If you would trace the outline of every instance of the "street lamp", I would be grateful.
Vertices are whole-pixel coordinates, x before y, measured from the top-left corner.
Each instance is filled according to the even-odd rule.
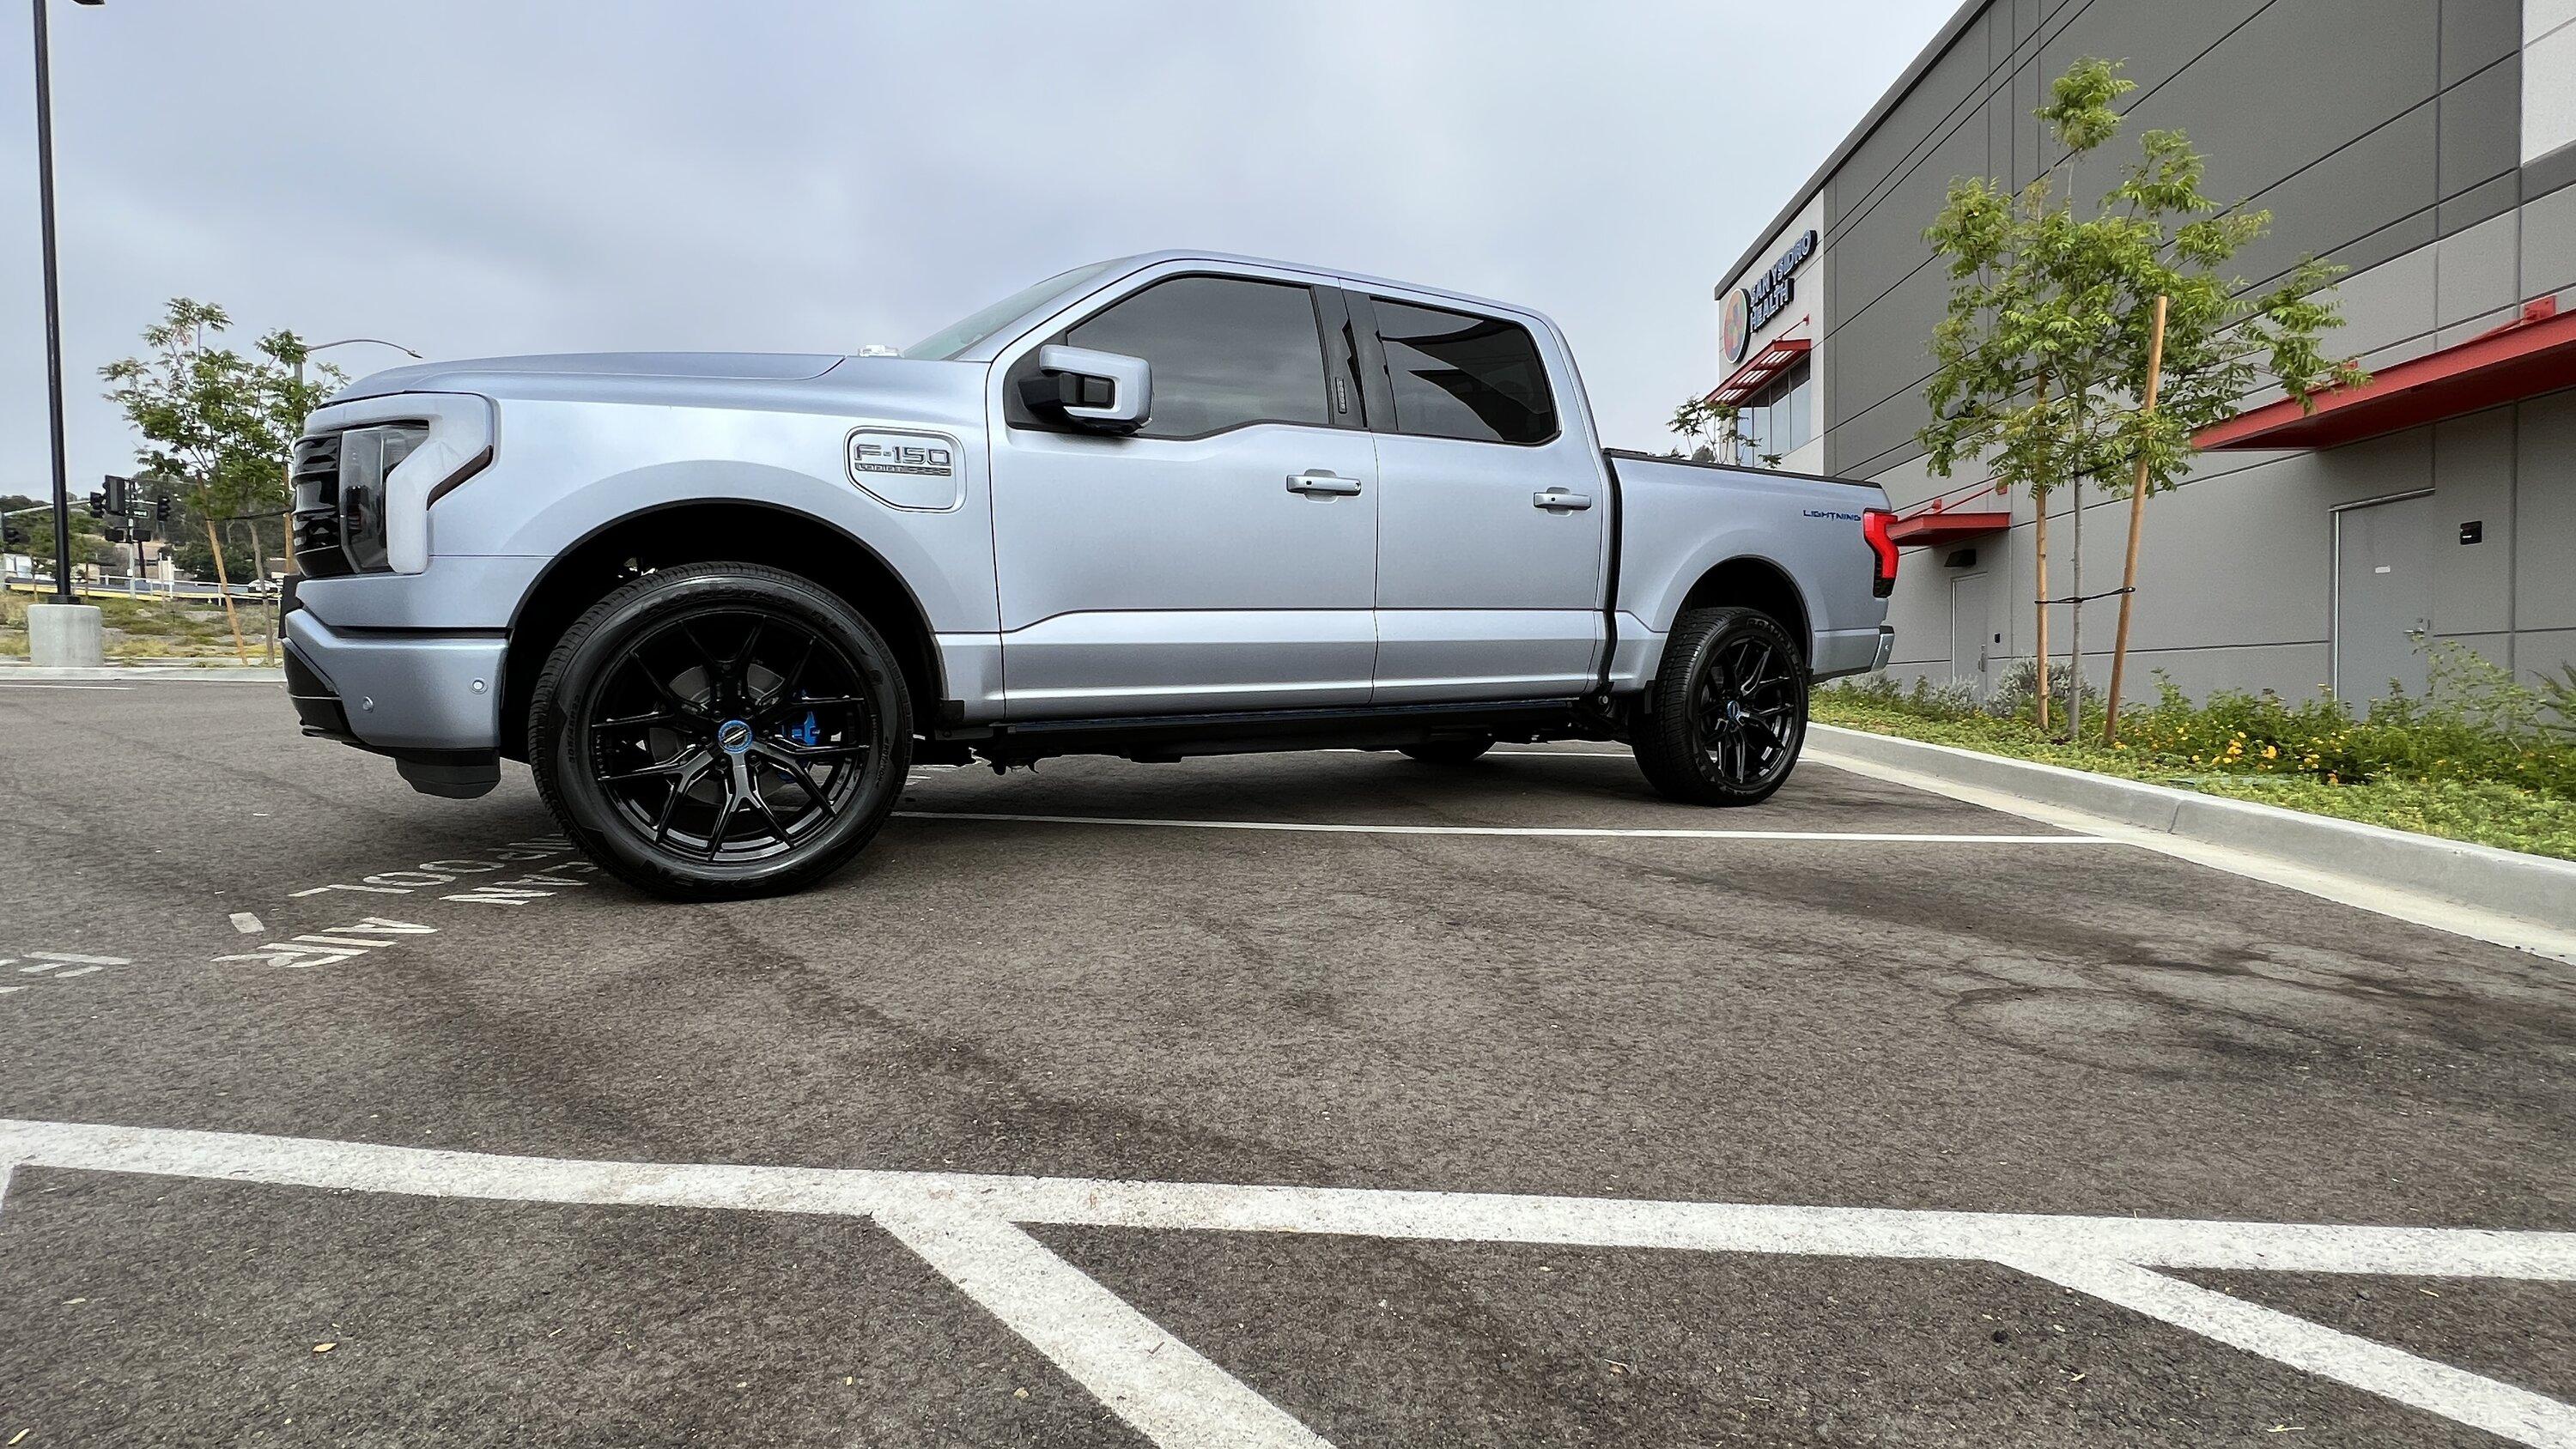
[[[423,360],[423,355],[410,348],[384,339],[368,337],[352,337],[306,347],[295,365],[295,379],[299,387],[304,383],[304,358],[327,349],[356,344],[373,344],[392,348],[405,354],[415,360]],[[98,3],[98,0],[85,0],[85,3]]]
[[[32,0],[42,270],[49,396],[49,428],[54,496],[55,592],[51,604],[33,606],[29,622],[31,658],[37,663],[86,665],[101,662],[103,633],[97,609],[78,605],[71,585],[69,503],[64,418],[52,164],[46,0]],[[77,0],[86,5],[99,5],[103,0]]]

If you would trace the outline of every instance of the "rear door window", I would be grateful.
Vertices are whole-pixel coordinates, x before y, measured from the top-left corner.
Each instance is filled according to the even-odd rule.
[[[1543,359],[1529,331],[1519,323],[1372,297],[1377,329],[1392,387],[1395,431],[1414,435],[1524,445],[1546,442],[1558,432],[1557,417]]]
[[[1072,346],[1144,358],[1151,366],[1150,419],[1137,436],[1152,438],[1194,438],[1261,422],[1325,426],[1330,424],[1327,379],[1316,311],[1309,287],[1231,277],[1187,276],[1159,282],[1120,301],[1069,330],[1065,340]]]

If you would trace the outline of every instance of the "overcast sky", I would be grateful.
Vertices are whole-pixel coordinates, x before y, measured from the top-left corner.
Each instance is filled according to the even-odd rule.
[[[1020,285],[1086,260],[1170,246],[1205,247],[1328,264],[1508,299],[1550,312],[1571,336],[1609,442],[1660,448],[1672,405],[1717,381],[1712,286],[1949,13],[1950,0],[1808,0],[1792,5],[1686,0],[1363,0],[1359,3],[720,3],[716,0],[112,0],[102,9],[49,0],[71,468],[75,496],[133,463],[134,441],[95,378],[174,295],[230,308],[239,345],[282,325],[315,342],[366,333],[440,357],[632,348],[848,352],[867,342],[906,344]],[[28,7],[0,14],[0,494],[47,488]],[[330,357],[359,374],[405,360],[380,348],[342,348]]]

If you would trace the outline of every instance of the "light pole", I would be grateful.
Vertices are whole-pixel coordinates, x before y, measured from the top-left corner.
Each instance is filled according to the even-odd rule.
[[[296,361],[295,379],[300,388],[304,381],[304,357],[332,348],[357,344],[373,344],[392,348],[405,354],[415,360],[422,360],[423,355],[408,347],[379,338],[365,337],[352,337],[305,347],[303,356]]]
[[[78,606],[70,581],[70,530],[55,229],[46,0],[32,0],[42,273],[49,396],[49,427],[54,497],[55,595],[42,620],[30,611],[30,654],[36,663],[97,664],[103,659],[101,626],[96,609]],[[104,0],[77,0],[95,6]]]

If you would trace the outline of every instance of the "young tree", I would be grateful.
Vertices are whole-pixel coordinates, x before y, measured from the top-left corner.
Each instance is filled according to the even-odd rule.
[[[345,381],[345,375],[329,365],[316,366],[300,381],[297,370],[308,351],[291,330],[262,335],[252,356],[209,345],[206,337],[231,325],[221,307],[181,298],[170,301],[164,318],[142,332],[149,357],[124,359],[100,369],[109,391],[148,445],[140,454],[145,465],[172,485],[185,506],[203,522],[219,583],[228,583],[217,521],[277,512],[289,506],[286,478],[291,448],[307,414]],[[265,577],[264,549],[255,526],[251,534],[258,577]],[[237,653],[243,649],[238,619],[232,621]],[[228,618],[234,614],[228,590],[224,599]]]
[[[1694,396],[1677,407],[1668,425],[1671,431],[1696,444],[1692,451],[1693,458],[1698,459],[1705,452],[1709,460],[1730,461],[1734,426],[1739,410],[1734,405],[1714,402],[1703,396]]]
[[[2143,497],[2176,487],[2189,469],[2195,433],[2227,418],[2266,379],[2308,406],[2317,391],[2367,380],[2355,361],[2326,359],[2317,340],[2341,321],[2328,294],[2339,269],[2309,257],[2260,293],[2223,270],[2238,251],[2268,231],[2272,214],[2219,204],[2202,192],[2204,161],[2179,129],[2144,132],[2140,154],[2089,207],[2074,194],[2080,164],[2120,129],[2111,102],[2135,87],[2113,62],[2087,57],[2052,84],[2050,103],[2033,113],[2052,128],[2066,155],[2054,168],[2016,194],[1988,178],[1955,178],[1926,239],[1948,263],[1952,294],[1931,344],[1937,370],[1926,390],[1934,420],[1919,432],[1932,471],[1946,478],[1963,458],[1990,470],[1998,492],[2026,490],[2038,505],[2036,606],[2041,725],[2047,726],[2046,518],[2049,493],[2096,478],[2134,489],[2132,529],[2139,527]],[[2080,551],[2070,617],[2074,665],[2068,736],[2082,729]],[[2143,407],[2157,336],[2157,298],[2164,298],[2160,379],[2154,408]],[[2124,664],[2131,564],[2114,667]],[[2081,494],[2073,518],[2080,542]]]

